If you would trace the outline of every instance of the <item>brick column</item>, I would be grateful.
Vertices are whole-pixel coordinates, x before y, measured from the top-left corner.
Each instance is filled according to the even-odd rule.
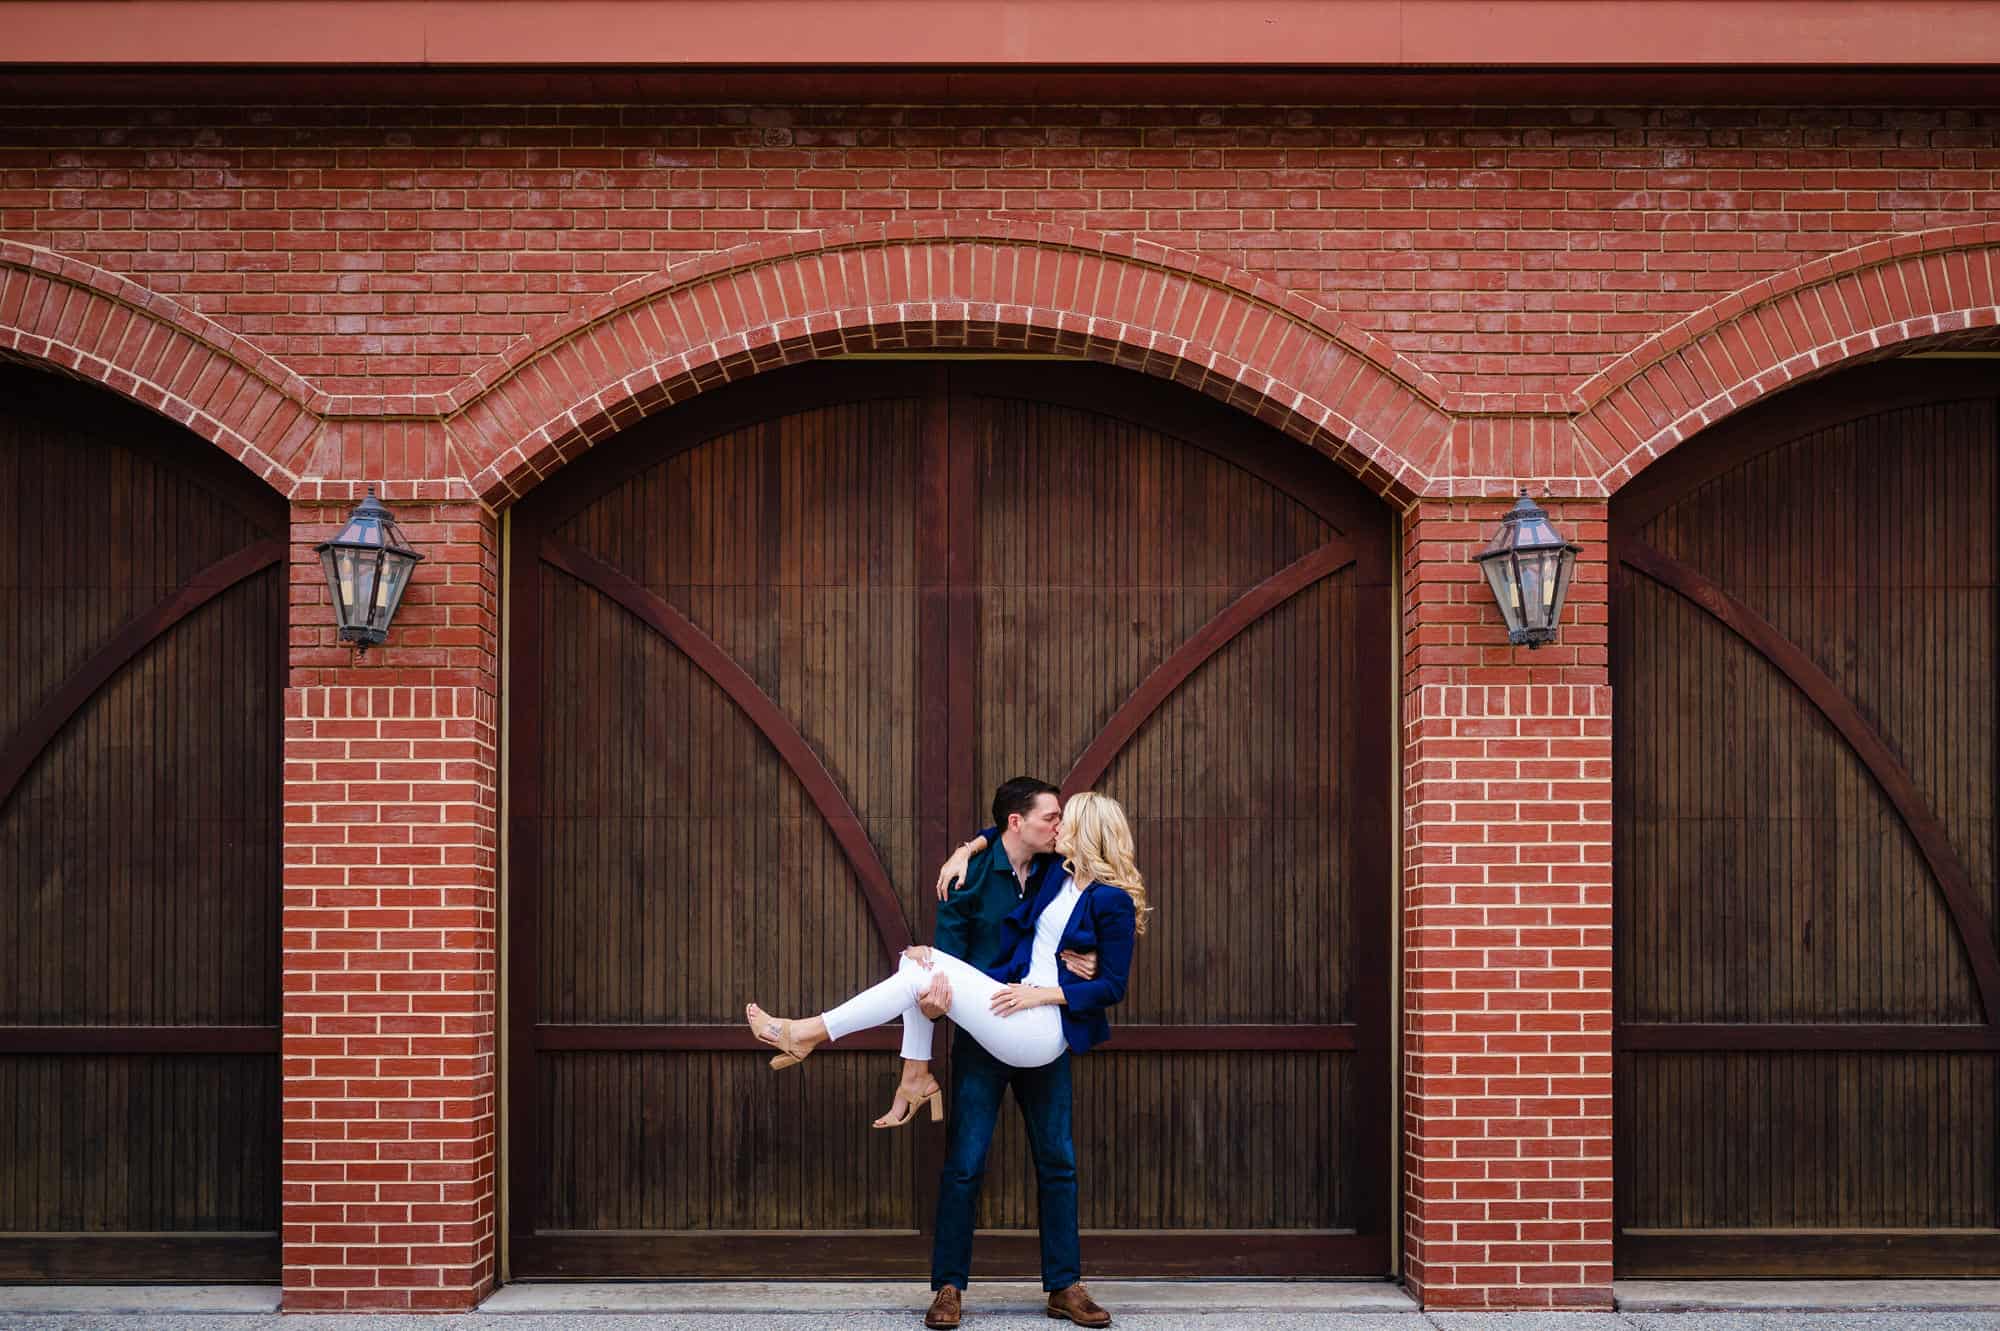
[[[427,561],[419,566],[386,646],[361,656],[336,644],[314,545],[337,529],[355,500],[345,485],[327,485],[340,496],[293,504],[292,645],[285,732],[283,1306],[290,1311],[373,1309],[445,1310],[470,1308],[492,1288],[496,1276],[497,529],[476,502],[414,502],[407,482],[382,495]]]
[[[1424,500],[1406,514],[1404,711],[1405,1273],[1425,1307],[1609,1307],[1611,1298],[1611,720],[1606,654],[1605,504],[1544,501],[1562,532],[1585,545],[1559,644],[1532,651],[1507,647],[1498,609],[1471,558],[1496,530],[1510,500]]]

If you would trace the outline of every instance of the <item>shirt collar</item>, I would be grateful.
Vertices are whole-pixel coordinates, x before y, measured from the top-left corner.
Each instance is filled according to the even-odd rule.
[[[1005,878],[1018,892],[1022,888],[1003,844],[997,844],[991,848],[989,874]],[[1026,882],[1027,895],[1033,895],[1051,857],[1038,854],[1031,859]]]

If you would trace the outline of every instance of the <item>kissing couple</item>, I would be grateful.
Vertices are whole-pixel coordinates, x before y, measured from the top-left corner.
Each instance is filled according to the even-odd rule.
[[[1043,1281],[1050,1315],[1095,1328],[1111,1320],[1081,1286],[1069,1061],[1111,1038],[1106,1011],[1125,996],[1134,944],[1151,913],[1126,814],[1116,801],[1098,792],[1078,792],[1062,805],[1056,786],[1019,776],[997,788],[992,808],[995,825],[956,850],[940,871],[936,946],[908,948],[893,975],[814,1017],[787,1020],[748,1003],[745,1017],[755,1037],[781,1051],[770,1062],[780,1070],[801,1063],[821,1044],[892,1022],[902,1022],[902,1071],[890,1112],[874,1122],[877,1128],[903,1127],[928,1105],[933,1121],[942,1119],[942,1089],[930,1071],[936,1018],[947,1017],[970,1038],[953,1061],[953,1111],[938,1204],[927,1327],[956,1328],[969,1276],[974,1212],[1002,1097],[1012,1088],[1025,1120],[1038,1174]]]

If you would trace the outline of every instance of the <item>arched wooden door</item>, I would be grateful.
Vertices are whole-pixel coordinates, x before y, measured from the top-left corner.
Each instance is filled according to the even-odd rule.
[[[278,1274],[280,760],[286,638],[285,501],[188,432],[99,390],[15,367],[0,366],[0,938],[0,1281],[275,1280]]]
[[[1794,390],[1684,446],[1613,499],[1614,572],[1617,1267],[1622,1276],[2000,1274],[1999,956],[1995,952],[1995,598],[2000,379],[1991,363],[1896,363]]]
[[[931,928],[930,879],[952,841],[983,824],[992,786],[1021,770],[1098,785],[1127,803],[1158,905],[1112,1045],[1076,1064],[1085,1260],[1093,1273],[1385,1274],[1388,1268],[1391,688],[1390,514],[1332,463],[1189,392],[1097,366],[924,362],[824,365],[767,376],[634,427],[522,504],[510,534],[510,1230],[516,1276],[925,1273],[941,1140],[935,1130],[871,1132],[894,1061],[832,1052],[775,1075],[737,1021],[750,996],[779,1012],[814,1012],[880,977],[894,952]],[[1036,1270],[1032,1171],[1010,1120],[988,1169],[981,1272]],[[893,1031],[855,1045],[892,1050]]]

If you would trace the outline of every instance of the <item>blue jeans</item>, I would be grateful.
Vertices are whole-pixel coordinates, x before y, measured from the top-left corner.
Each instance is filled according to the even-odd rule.
[[[941,1175],[935,1228],[931,1288],[949,1284],[965,1290],[969,1282],[975,1216],[989,1149],[1004,1095],[1011,1085],[1024,1119],[1037,1173],[1043,1287],[1052,1293],[1080,1280],[1080,1251],[1075,1153],[1072,1136],[1072,1091],[1069,1052],[1042,1068],[1017,1069],[996,1061],[972,1039],[955,1033],[946,1162]]]

